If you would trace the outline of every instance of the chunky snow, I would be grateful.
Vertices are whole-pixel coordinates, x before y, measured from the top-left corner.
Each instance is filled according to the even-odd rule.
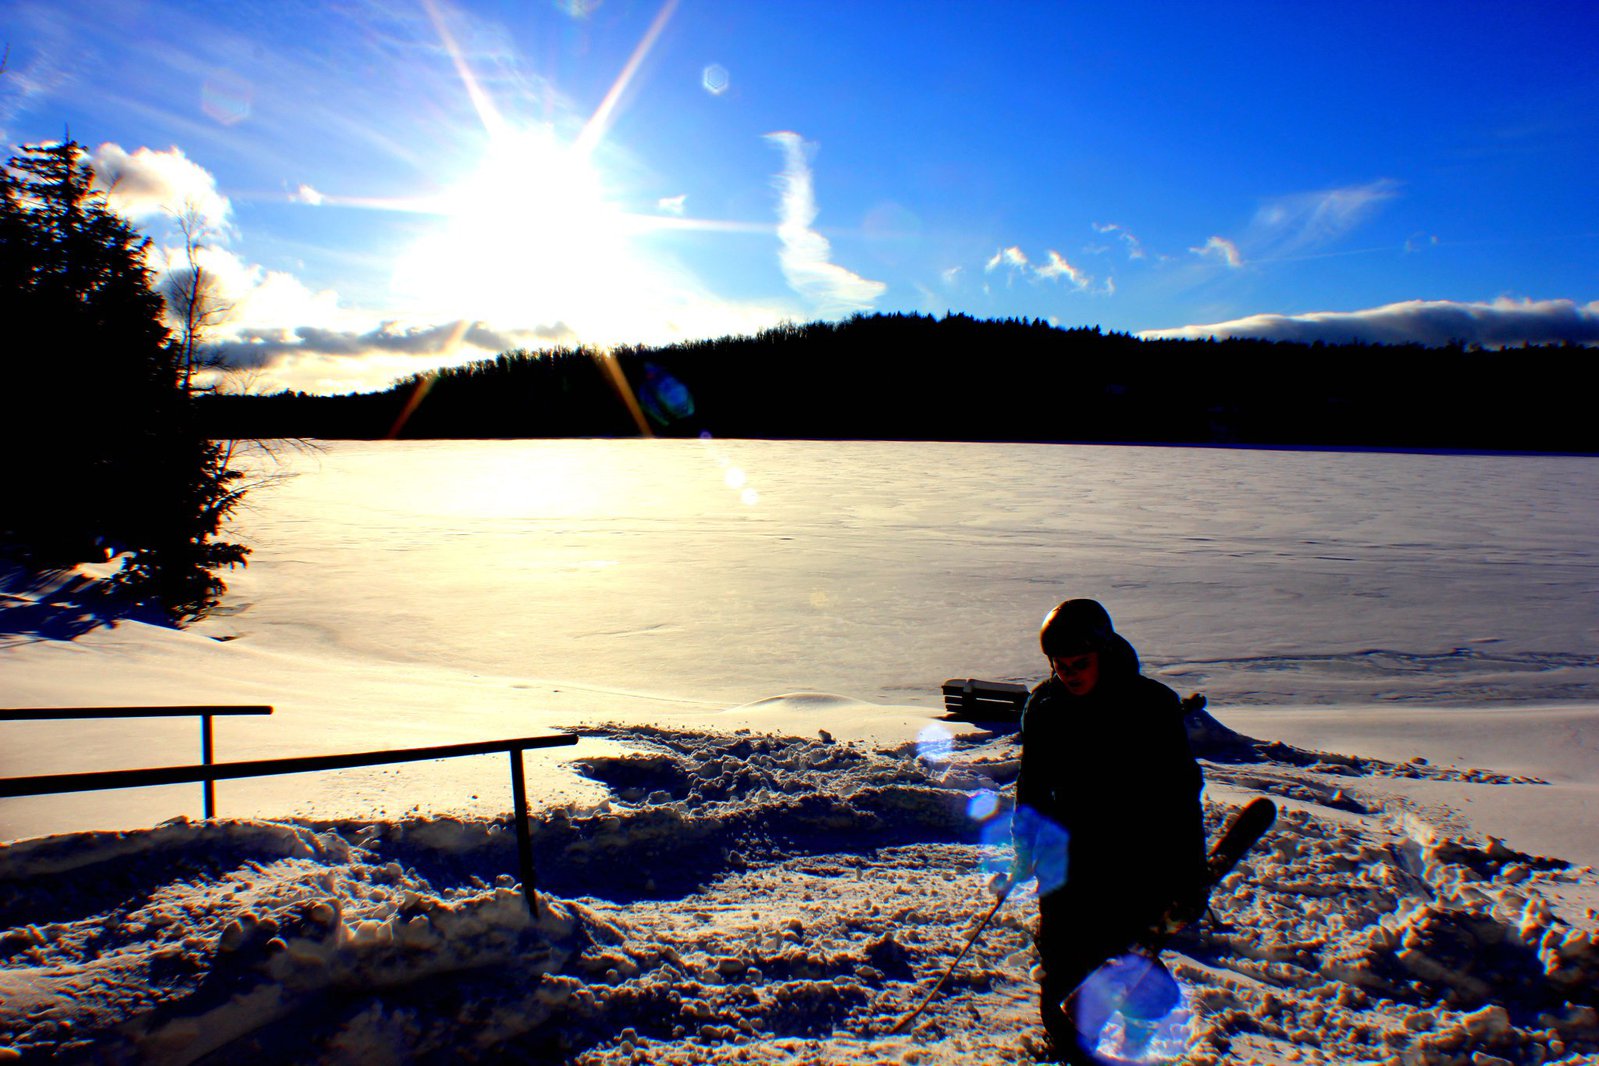
[[[1278,799],[1280,822],[1214,896],[1214,912],[1165,953],[1185,996],[1144,1057],[1185,1062],[1465,1064],[1599,1062],[1599,834],[1590,823],[1599,780],[1592,538],[1577,513],[1599,483],[1592,461],[939,446],[670,445],[676,469],[607,442],[586,442],[632,496],[612,519],[602,480],[562,482],[578,445],[553,444],[528,468],[511,445],[330,448],[323,465],[257,498],[258,557],[234,607],[202,633],[77,626],[73,587],[10,587],[6,698],[16,705],[146,702],[273,702],[273,718],[219,722],[221,759],[580,731],[576,748],[529,755],[539,896],[536,918],[520,892],[504,756],[219,786],[224,820],[197,822],[191,787],[0,803],[0,1059],[157,1062],[1004,1063],[1038,1056],[1030,884],[1011,894],[931,1006],[900,1034],[889,1031],[959,953],[1009,855],[1005,831],[1018,753],[1014,736],[941,721],[936,687],[947,675],[1035,680],[1029,626],[1063,594],[1099,594],[1167,683],[1212,697],[1189,731],[1206,769],[1209,828],[1255,794]],[[194,761],[193,722],[0,726],[0,773],[17,774]],[[689,505],[646,488],[737,462],[762,502]],[[539,469],[543,494],[471,496],[449,469]],[[445,545],[459,535],[481,543],[451,564]],[[982,484],[986,510],[961,502]]]

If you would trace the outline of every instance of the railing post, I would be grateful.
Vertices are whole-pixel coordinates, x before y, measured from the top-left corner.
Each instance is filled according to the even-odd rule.
[[[515,823],[518,848],[519,868],[525,895],[534,921],[538,920],[538,909],[535,892],[534,868],[528,819],[522,748],[514,748],[509,751]]]
[[[208,712],[202,715],[202,764],[209,767],[213,762],[213,716]],[[208,779],[203,782],[204,819],[209,820],[215,818],[215,809],[214,780]]]

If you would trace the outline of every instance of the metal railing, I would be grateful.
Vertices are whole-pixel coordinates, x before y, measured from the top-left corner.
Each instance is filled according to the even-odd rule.
[[[212,765],[214,752],[212,720],[214,716],[269,715],[274,712],[271,706],[248,705],[189,706],[30,708],[0,709],[0,721],[50,721],[201,716],[201,752],[203,765]],[[204,817],[208,819],[215,817],[214,783],[207,780],[203,786]]]
[[[380,751],[296,757],[130,770],[101,771],[0,778],[0,798],[9,798],[199,782],[320,771],[509,752],[519,865],[525,895],[534,916],[538,914],[534,883],[534,872],[522,753],[527,749],[575,745],[579,738],[575,733]]]

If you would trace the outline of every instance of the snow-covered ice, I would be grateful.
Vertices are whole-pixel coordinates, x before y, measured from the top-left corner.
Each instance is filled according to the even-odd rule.
[[[258,549],[224,615],[186,634],[125,622],[62,641],[17,631],[4,638],[6,700],[13,705],[202,702],[274,703],[273,718],[218,723],[221,759],[450,742],[578,728],[576,748],[529,754],[541,907],[533,919],[518,886],[504,757],[220,785],[222,820],[200,823],[192,786],[0,803],[0,1059],[174,1062],[435,1061],[901,1063],[1032,1062],[1038,1049],[1030,885],[1011,895],[933,1005],[903,1034],[888,1031],[960,950],[1003,865],[1016,739],[939,721],[937,686],[947,675],[1036,680],[1031,626],[1062,595],[1099,595],[1163,681],[1212,700],[1190,728],[1205,765],[1210,828],[1254,794],[1278,799],[1280,822],[1213,898],[1218,918],[1184,934],[1165,955],[1185,994],[1153,1048],[1187,1063],[1514,1063],[1599,1061],[1599,862],[1594,549],[1585,519],[1599,474],[1593,460],[937,445],[787,445],[768,442],[503,442],[471,445],[336,445],[254,500],[244,527]],[[0,774],[193,762],[193,722],[0,724]],[[70,595],[12,585],[7,603],[30,620],[70,611]]]

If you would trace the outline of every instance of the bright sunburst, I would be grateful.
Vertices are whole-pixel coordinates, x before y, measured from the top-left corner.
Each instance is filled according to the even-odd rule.
[[[606,293],[632,258],[627,249],[624,211],[607,199],[601,179],[587,154],[562,141],[547,127],[501,131],[491,139],[479,166],[443,198],[444,221],[436,231],[419,241],[396,267],[396,288],[458,317],[554,325],[559,318],[572,326],[601,314]]]

